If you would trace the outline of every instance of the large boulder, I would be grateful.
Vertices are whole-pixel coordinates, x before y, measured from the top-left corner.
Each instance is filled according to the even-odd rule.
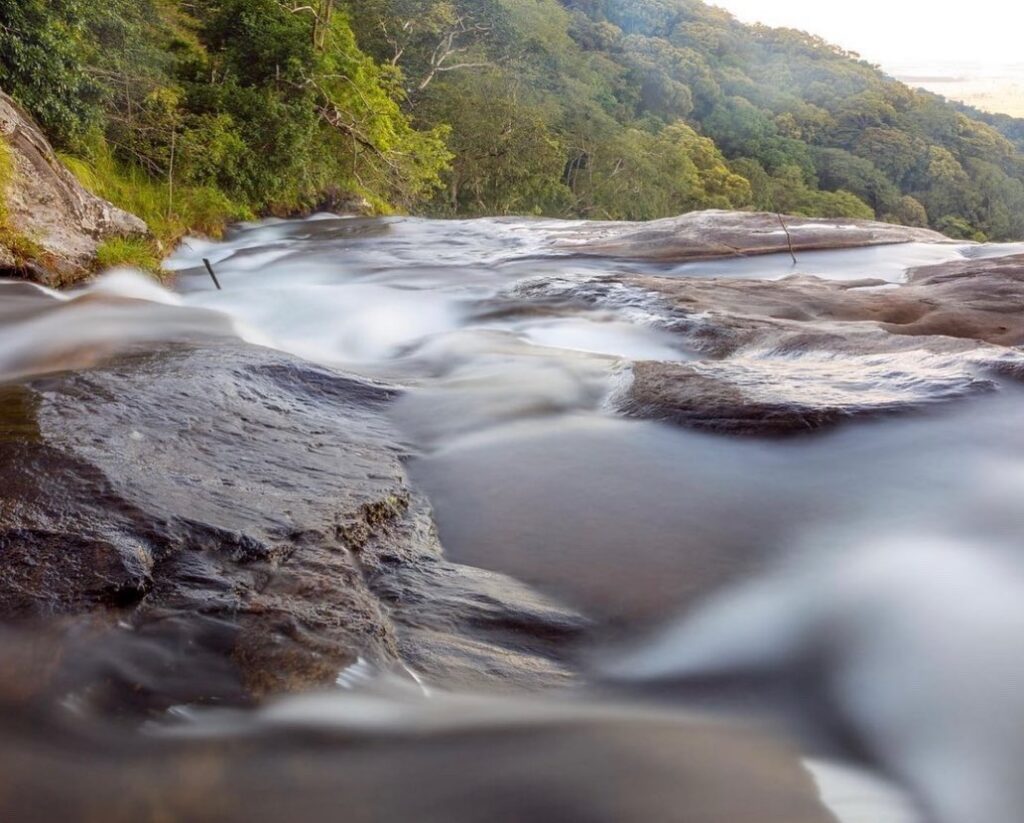
[[[26,267],[11,250],[0,244],[0,270],[6,269],[6,274],[31,274],[32,278],[49,285],[61,285],[80,279],[90,273],[98,247],[105,238],[147,236],[148,230],[144,221],[87,192],[61,163],[37,124],[12,98],[0,91],[0,137],[7,146],[12,159],[11,180],[1,196],[5,205],[7,227],[38,246],[41,251],[41,259],[34,265]]]

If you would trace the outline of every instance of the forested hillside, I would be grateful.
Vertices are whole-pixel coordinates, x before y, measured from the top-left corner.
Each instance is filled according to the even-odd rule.
[[[363,197],[376,209],[455,215],[519,213],[641,220],[707,207],[768,209],[809,215],[873,217],[936,228],[959,237],[1024,238],[1024,121],[982,115],[898,83],[855,56],[801,32],[748,26],[697,0],[103,0],[0,0],[0,85],[36,115],[71,167],[90,188],[144,217],[166,241],[191,228],[214,232],[227,220],[263,213],[292,213]]]

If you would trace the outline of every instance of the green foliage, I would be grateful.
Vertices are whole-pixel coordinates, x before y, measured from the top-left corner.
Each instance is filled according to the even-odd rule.
[[[460,91],[454,95],[445,94],[432,104],[432,115],[441,117],[452,126],[452,147],[456,158],[449,173],[445,207],[449,213],[485,214],[492,213],[549,214],[568,210],[572,196],[562,180],[566,151],[557,134],[549,125],[550,114],[516,78],[502,71],[492,71],[481,77],[459,77],[452,82]]]
[[[963,237],[1024,238],[1024,121],[977,112],[902,85],[855,56],[806,33],[741,24],[724,11],[694,0],[108,0],[0,0],[0,85],[36,115],[92,189],[147,219],[165,244],[191,229],[214,233],[239,215],[296,213],[355,196],[382,210],[427,211],[445,215],[518,213],[641,219],[701,208],[758,208],[847,218],[878,217],[942,229]]]
[[[842,217],[876,217],[949,228],[966,237],[1018,238],[1024,236],[1024,123],[1003,117],[986,117],[900,84],[852,54],[802,32],[743,25],[723,11],[695,0],[449,0],[443,4],[426,0],[351,0],[363,44],[377,59],[394,65],[405,79],[422,77],[426,58],[438,45],[444,25],[412,26],[416,38],[387,37],[432,7],[488,29],[474,41],[461,40],[460,62],[486,62],[496,68],[441,74],[414,100],[418,122],[451,124],[456,159],[441,209],[479,213],[528,210],[589,216],[644,217],[725,204]],[[748,184],[727,192],[695,183],[694,170],[667,135],[681,121],[701,138],[709,138],[733,174]],[[496,83],[495,76],[514,77],[514,82]],[[509,152],[518,152],[520,165],[515,168]]]
[[[782,167],[774,176],[769,174],[758,161],[750,158],[742,158],[731,164],[732,170],[750,180],[753,206],[758,209],[807,216],[839,218],[873,219],[876,213],[870,206],[851,192],[841,189],[834,192],[820,190],[809,184],[801,168],[794,165]]]
[[[927,211],[921,203],[909,195],[903,195],[896,205],[894,211],[884,216],[885,221],[916,227],[928,227],[929,221]]]
[[[404,116],[395,95],[392,77],[359,49],[350,25],[342,16],[336,16],[324,33],[324,47],[317,55],[314,85],[320,106],[334,130],[335,156],[344,156],[346,147],[351,155],[358,193],[368,196],[381,195],[390,202],[403,207],[412,207],[440,187],[440,174],[452,159],[445,145],[450,128],[444,123],[429,130],[416,131]]]
[[[574,175],[574,188],[580,203],[585,205],[586,213],[608,219],[645,220],[702,208],[740,208],[750,205],[753,195],[749,181],[729,168],[711,139],[699,135],[683,122],[664,127],[657,135],[636,128],[626,131],[600,147]]]
[[[278,0],[107,0],[0,0],[0,83],[35,114],[58,141],[72,170],[94,191],[147,220],[162,243],[171,243],[188,230],[217,234],[229,220],[261,213],[287,214],[313,209],[326,199],[360,196],[383,209],[413,209],[433,196],[450,161],[445,125],[416,128],[402,106],[404,98],[395,70],[380,66],[360,50],[346,15],[330,0],[299,4]]]
[[[988,239],[986,235],[973,227],[970,223],[963,219],[954,215],[946,215],[936,220],[936,228],[941,232],[953,238],[984,242]]]
[[[192,230],[218,238],[228,222],[254,217],[246,205],[231,201],[219,188],[206,186],[181,186],[171,189],[162,181],[152,177],[140,166],[120,161],[103,139],[94,139],[88,151],[88,160],[65,155],[61,159],[87,189],[139,216],[147,222],[160,247],[169,248]]]
[[[136,268],[156,274],[161,271],[161,259],[157,250],[151,242],[143,239],[113,238],[103,242],[97,251],[95,265],[98,270],[106,270],[122,266]]]
[[[79,44],[83,36],[82,21],[90,0],[0,0],[0,88],[13,94],[34,113],[54,141],[66,147],[102,117],[99,105],[100,88],[79,60]]]

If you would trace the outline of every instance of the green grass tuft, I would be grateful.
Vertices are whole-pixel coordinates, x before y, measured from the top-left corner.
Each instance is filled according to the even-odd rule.
[[[112,238],[103,242],[97,250],[95,265],[98,270],[105,270],[121,267],[131,267],[159,275],[161,271],[161,258],[158,247],[155,241],[143,238]]]
[[[20,267],[33,262],[45,263],[47,259],[47,253],[41,246],[29,237],[11,227],[4,222],[0,222],[0,245],[10,251],[14,258],[16,266]]]
[[[251,210],[231,200],[221,191],[211,187],[177,186],[172,192],[166,181],[155,180],[138,167],[127,166],[117,161],[106,142],[99,138],[90,146],[88,159],[70,155],[61,155],[60,159],[86,189],[144,220],[156,239],[155,256],[162,250],[169,250],[188,234],[198,233],[215,238],[221,237],[228,223],[254,218]],[[114,257],[114,251],[128,253],[123,241],[111,241],[111,248],[107,253]],[[141,248],[137,246],[131,253],[142,259]]]
[[[161,257],[188,233],[197,232],[213,237],[220,237],[228,223],[253,217],[251,212],[233,203],[221,192],[208,188],[183,187],[174,192],[173,199],[167,186],[155,181],[139,169],[126,167],[116,161],[104,142],[100,141],[90,148],[90,160],[63,154],[60,159],[86,189],[145,220],[153,234],[153,238],[110,238],[98,247],[95,263],[97,271],[126,266],[161,275]],[[39,244],[11,227],[4,195],[14,176],[14,160],[9,146],[0,138],[0,245],[9,250],[19,267],[32,263],[46,264],[46,252]]]

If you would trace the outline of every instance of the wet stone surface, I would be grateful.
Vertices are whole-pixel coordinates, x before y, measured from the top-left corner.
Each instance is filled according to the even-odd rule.
[[[615,660],[632,671],[636,634],[678,615],[688,622],[789,557],[861,557],[867,546],[888,546],[970,535],[968,567],[987,543],[1020,545],[1022,349],[1021,246],[966,245],[901,227],[788,220],[800,264],[792,264],[777,216],[700,214],[644,226],[519,219],[461,221],[309,219],[240,226],[222,243],[189,239],[168,263],[179,274],[173,291],[124,271],[70,294],[0,283],[0,728],[0,767],[16,791],[0,791],[0,818],[307,820],[679,820],[685,823],[825,823],[830,791],[806,756],[863,757],[855,744],[891,722],[862,724],[834,701],[818,718],[821,677],[783,689],[805,707],[792,744],[749,721],[763,687],[747,679],[708,700],[685,689],[670,706],[639,686],[601,681]],[[944,651],[923,682],[970,696],[972,681],[997,687],[970,705],[1000,706],[1002,666],[961,664],[960,648],[1010,661],[1015,622],[972,623],[997,587],[986,582],[929,610],[923,633]],[[735,637],[757,657],[764,649],[764,612],[741,597]],[[970,620],[958,646],[943,628],[952,604]],[[939,577],[929,554],[909,579],[934,592]],[[915,639],[900,646],[899,662],[928,661],[928,644]],[[842,804],[860,814],[866,797],[841,785]],[[202,259],[213,260],[224,290],[210,284]],[[902,760],[893,757],[881,774],[900,780]],[[855,739],[830,739],[836,717]],[[885,416],[883,424],[836,425]]]
[[[438,680],[509,689],[558,685],[572,676],[558,660],[565,639],[582,631],[586,622],[508,579],[445,562],[427,503],[407,483],[400,449],[381,410],[397,393],[387,386],[349,378],[268,351],[234,344],[123,356],[101,369],[40,379],[6,391],[0,449],[6,484],[0,512],[0,616],[20,624],[88,617],[91,637],[125,651],[111,660],[112,678],[158,704],[166,701],[244,699],[332,683],[342,668],[361,657],[401,668],[408,661]],[[187,693],[167,694],[162,675],[170,669]]]
[[[586,255],[597,255],[649,261],[676,261],[724,258],[767,254],[856,248],[916,242],[929,243],[952,243],[949,239],[934,231],[870,221],[821,219],[760,213],[707,210],[645,223],[589,223],[574,233],[568,231],[557,247]]]
[[[1019,379],[1024,373],[1024,256],[965,261],[913,269],[905,286],[875,280],[833,281],[802,274],[775,281],[629,275],[596,280],[582,286],[574,299],[597,306],[618,305],[644,311],[651,321],[678,334],[692,350],[703,355],[698,362],[643,361],[632,364],[626,386],[615,394],[614,405],[625,414],[729,434],[791,434],[827,428],[852,419],[919,411],[941,403],[994,391],[1000,379]]]
[[[0,812],[7,820],[101,820],[117,823],[151,819],[210,821],[277,821],[294,817],[305,821],[426,821],[430,823],[517,823],[524,820],[619,822],[627,819],[685,823],[832,823],[812,779],[791,747],[760,734],[715,721],[606,704],[484,702],[458,699],[417,704],[401,699],[367,698],[347,708],[340,698],[326,696],[274,706],[265,715],[213,724],[214,735],[194,737],[129,738],[108,732],[102,738],[3,716],[5,733],[0,742],[0,765],[13,792],[0,792]],[[397,722],[376,727],[356,718],[359,710],[371,717],[391,716]]]

